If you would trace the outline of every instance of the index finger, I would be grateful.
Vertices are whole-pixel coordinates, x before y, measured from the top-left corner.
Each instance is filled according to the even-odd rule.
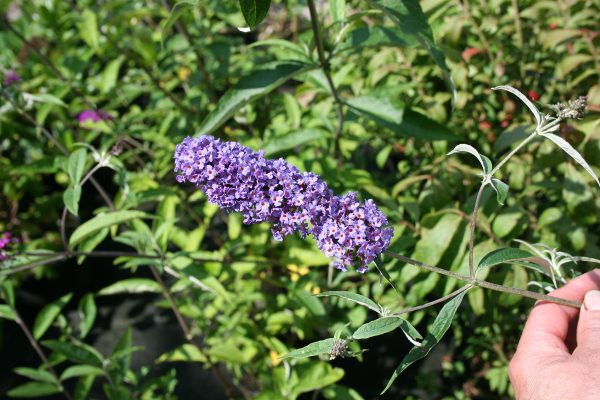
[[[572,324],[576,323],[579,313],[579,309],[550,302],[538,302],[530,314],[518,346],[517,351],[533,355],[570,355],[567,345],[568,334],[574,329],[569,329]],[[596,269],[572,280],[564,286],[552,292],[553,296],[581,302],[588,291],[600,288],[600,269]]]

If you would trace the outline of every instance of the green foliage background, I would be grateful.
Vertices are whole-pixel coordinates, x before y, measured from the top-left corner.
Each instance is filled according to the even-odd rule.
[[[65,233],[72,252],[111,251],[158,255],[154,258],[112,257],[103,258],[103,287],[67,288],[44,294],[45,306],[36,318],[24,319],[61,376],[60,384],[36,358],[24,359],[3,388],[11,397],[38,397],[65,389],[77,398],[175,398],[179,362],[197,363],[221,375],[234,398],[311,398],[344,399],[375,398],[410,347],[399,334],[360,344],[370,350],[354,359],[280,361],[279,356],[310,342],[333,336],[338,328],[349,334],[375,316],[366,309],[338,299],[311,296],[330,289],[358,292],[393,310],[417,305],[451,292],[457,283],[384,257],[383,266],[395,289],[373,268],[366,275],[328,271],[328,261],[312,243],[292,236],[277,244],[266,225],[243,226],[240,215],[222,213],[194,188],[175,184],[171,154],[186,135],[210,134],[242,144],[321,175],[338,195],[351,190],[378,202],[396,231],[391,250],[454,271],[467,272],[467,226],[479,180],[474,159],[445,156],[458,141],[471,144],[495,161],[534,127],[528,111],[506,93],[491,92],[490,87],[509,83],[545,105],[587,94],[591,112],[583,119],[564,126],[559,134],[579,150],[597,172],[600,165],[600,59],[597,21],[600,5],[594,1],[343,1],[317,2],[327,64],[321,69],[306,1],[273,1],[264,21],[258,24],[261,4],[248,21],[258,23],[249,33],[239,3],[234,1],[17,1],[1,0],[0,73],[15,70],[23,79],[15,85],[3,86],[0,107],[0,227],[21,238],[20,252],[64,251],[60,223],[66,203]],[[512,160],[502,177],[511,187],[505,207],[497,205],[492,191],[484,192],[478,227],[475,261],[494,248],[508,247],[515,238],[542,243],[574,254],[599,257],[598,196],[592,179],[550,142],[536,141]],[[425,363],[415,364],[392,386],[390,398],[497,398],[510,396],[507,367],[531,301],[476,289],[469,292],[445,340]],[[142,351],[127,329],[110,352],[95,350],[95,339],[104,328],[95,324],[98,308],[129,296],[144,296],[159,309],[171,307],[151,269],[161,274],[193,337],[139,368],[130,365]],[[32,280],[59,282],[72,270],[89,268],[94,259],[82,255],[14,273],[20,267],[48,256],[20,255],[2,264],[3,330],[19,318],[10,310],[24,307],[28,297],[18,295]],[[523,268],[505,266],[490,270],[487,280],[522,288],[541,277]],[[78,123],[77,114],[97,108],[112,115],[109,121]],[[423,334],[437,309],[411,313],[408,318]],[[107,203],[89,180],[80,185],[85,174],[106,160],[93,175],[111,200]],[[341,103],[343,124],[335,153]],[[2,351],[11,346],[12,337],[2,336]],[[332,93],[326,74],[329,70],[337,91]],[[107,161],[115,145],[122,151]],[[80,310],[74,321],[66,315]],[[18,374],[32,381],[14,380]],[[169,324],[178,325],[169,312]]]

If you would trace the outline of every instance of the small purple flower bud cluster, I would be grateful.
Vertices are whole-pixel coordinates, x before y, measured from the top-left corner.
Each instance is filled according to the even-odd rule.
[[[3,82],[3,85],[8,87],[16,83],[21,80],[21,76],[16,72],[12,70],[8,70],[5,75]]]
[[[5,232],[0,235],[0,261],[4,261],[5,260],[9,257],[6,251],[10,249],[14,244],[18,243],[18,239],[12,237],[11,233],[9,232]]]
[[[361,204],[354,192],[341,196],[335,196],[332,191],[320,177],[310,172],[303,173],[282,159],[272,160],[265,159],[264,152],[256,152],[235,142],[223,142],[211,136],[202,136],[197,138],[188,137],[177,147],[174,155],[176,178],[178,182],[191,182],[201,189],[212,203],[216,204],[228,212],[240,212],[244,217],[244,223],[268,222],[272,224],[272,232],[275,239],[280,241],[286,236],[296,232],[305,237],[310,234],[314,236],[320,249],[329,257],[334,259],[333,264],[344,272],[347,267],[358,263],[357,271],[363,273],[368,269],[367,265],[389,246],[394,230],[385,226],[388,220],[371,199]]]
[[[78,114],[77,119],[80,124],[84,123],[89,120],[93,122],[98,122],[107,120],[111,120],[113,117],[105,111],[101,110],[86,110]]]

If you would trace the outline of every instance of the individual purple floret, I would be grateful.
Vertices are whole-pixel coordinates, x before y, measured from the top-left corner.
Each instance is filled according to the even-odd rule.
[[[3,82],[4,87],[5,86],[10,86],[21,80],[21,76],[16,72],[12,70],[8,70],[5,75]]]
[[[86,110],[82,112],[77,116],[77,121],[81,124],[89,120],[93,122],[98,122],[112,119],[112,116],[106,112],[102,110]]]
[[[371,199],[361,204],[354,192],[341,196],[335,196],[332,191],[320,177],[310,172],[302,172],[282,159],[272,160],[265,159],[263,151],[256,152],[235,142],[223,142],[211,136],[202,136],[197,138],[188,137],[177,147],[174,155],[176,178],[178,182],[192,182],[205,193],[209,200],[229,212],[240,212],[244,217],[244,223],[268,222],[272,224],[272,232],[275,239],[280,241],[286,236],[296,232],[305,237],[310,234],[316,238],[318,247],[328,256],[334,259],[333,263],[337,268],[346,271],[348,266],[359,264],[357,271],[363,273],[368,269],[367,265],[389,245],[393,232],[392,227],[385,227],[387,219]]]

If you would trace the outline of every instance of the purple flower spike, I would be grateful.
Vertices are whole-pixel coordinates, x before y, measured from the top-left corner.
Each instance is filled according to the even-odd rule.
[[[303,173],[282,159],[272,160],[265,159],[264,152],[256,152],[235,142],[223,142],[211,136],[202,136],[197,138],[187,137],[176,149],[174,156],[176,178],[179,183],[191,182],[201,189],[212,203],[216,204],[228,212],[240,212],[244,217],[244,223],[268,222],[272,224],[272,232],[275,240],[282,240],[286,236],[296,232],[305,237],[310,234],[316,238],[318,246],[328,257],[332,257],[334,266],[344,271],[350,266],[358,264],[357,271],[363,273],[368,269],[367,265],[389,246],[394,230],[385,226],[388,220],[371,199],[361,204],[355,192],[336,197],[321,177],[309,172]]]
[[[3,82],[4,87],[5,86],[10,86],[21,80],[21,76],[16,72],[12,70],[8,70],[5,75]]]
[[[77,120],[81,124],[89,120],[93,122],[98,122],[112,119],[112,116],[106,112],[102,110],[85,110],[78,115]]]

